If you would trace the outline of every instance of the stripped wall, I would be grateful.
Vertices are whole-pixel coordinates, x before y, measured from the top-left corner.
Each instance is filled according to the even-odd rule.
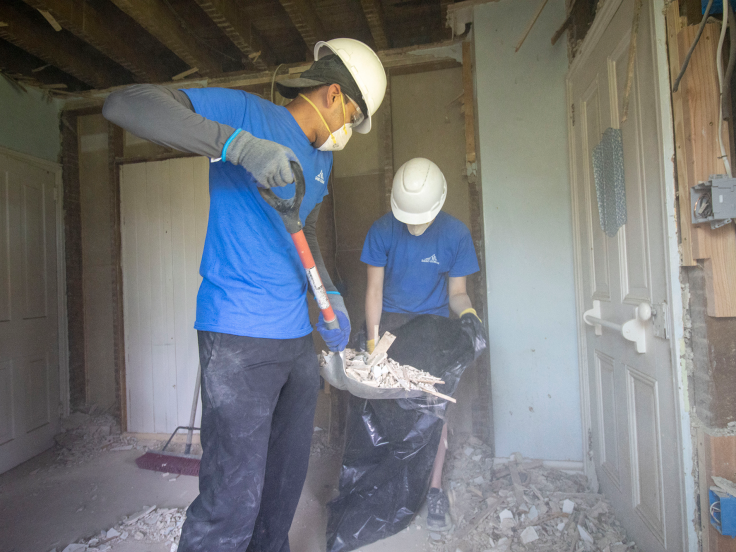
[[[475,69],[479,148],[485,230],[493,412],[496,455],[503,458],[518,450],[526,456],[555,460],[581,461],[583,454],[576,331],[570,193],[569,189],[564,78],[568,64],[564,39],[552,48],[549,40],[565,17],[565,0],[550,0],[518,53],[513,50],[539,5],[538,0],[504,0],[474,7]]]
[[[46,101],[41,91],[27,86],[27,92],[20,91],[12,87],[5,78],[0,78],[0,145],[16,151],[54,162],[58,162],[61,149],[61,139],[59,129],[59,117],[63,102],[59,100]]]

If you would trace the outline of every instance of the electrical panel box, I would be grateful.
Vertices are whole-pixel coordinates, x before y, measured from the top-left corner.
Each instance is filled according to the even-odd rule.
[[[736,497],[724,492],[719,487],[711,487],[709,490],[709,500],[710,522],[716,529],[721,534],[725,536],[736,537]]]
[[[708,181],[700,183],[690,189],[691,215],[693,224],[710,223],[712,229],[718,228],[736,219],[736,179],[723,175],[712,175]]]

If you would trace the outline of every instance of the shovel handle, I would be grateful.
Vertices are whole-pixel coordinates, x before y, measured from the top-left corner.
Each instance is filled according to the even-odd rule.
[[[302,227],[299,216],[299,212],[302,201],[305,194],[305,182],[302,169],[299,163],[292,161],[290,163],[295,179],[295,194],[292,198],[284,199],[279,197],[270,189],[258,188],[260,194],[267,203],[279,213],[286,227],[287,231],[291,234],[301,231]]]
[[[272,190],[259,188],[259,192],[265,201],[279,213],[294,243],[303,266],[328,329],[339,329],[339,324],[332,308],[312,254],[305,237],[299,217],[299,211],[305,192],[305,182],[301,166],[297,163],[292,161],[291,166],[295,179],[295,194],[292,198],[286,199],[279,198]]]
[[[328,329],[339,329],[339,323],[330,303],[328,296],[318,271],[312,254],[303,231],[301,230],[290,235],[296,247],[299,256],[306,273],[319,307],[323,314],[325,324]]]

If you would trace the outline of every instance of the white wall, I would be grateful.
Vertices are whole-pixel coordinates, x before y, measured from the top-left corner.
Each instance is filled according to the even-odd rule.
[[[485,228],[493,408],[496,455],[503,458],[517,451],[528,457],[580,461],[583,455],[575,314],[572,237],[564,79],[567,69],[566,36],[552,48],[549,40],[565,18],[565,0],[550,0],[519,52],[513,50],[539,5],[539,0],[506,0],[476,6],[474,16],[475,64],[480,162]]]
[[[28,154],[49,161],[58,162],[61,148],[61,139],[59,127],[59,117],[63,102],[57,99],[47,102],[41,91],[32,87],[27,87],[27,92],[20,91],[12,87],[4,78],[0,77],[0,145],[16,151]]]

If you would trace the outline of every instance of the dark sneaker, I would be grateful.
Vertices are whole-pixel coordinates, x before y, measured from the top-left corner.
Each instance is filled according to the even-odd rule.
[[[447,497],[441,489],[431,488],[427,496],[427,505],[428,509],[427,522],[427,526],[430,531],[440,531],[438,532],[448,531],[451,527],[451,519],[449,513],[449,502]]]

